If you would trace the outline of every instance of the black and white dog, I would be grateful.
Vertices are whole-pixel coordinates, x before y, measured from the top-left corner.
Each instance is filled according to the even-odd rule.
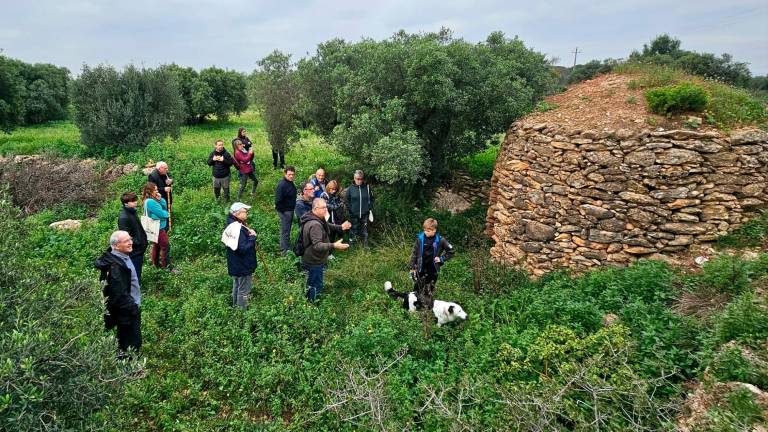
[[[467,316],[466,312],[456,303],[438,300],[434,300],[432,310],[434,315],[437,319],[437,323],[438,327],[458,319],[466,320]],[[402,299],[403,308],[411,312],[414,312],[423,308],[414,291],[406,293],[400,292],[394,290],[390,281],[386,281],[384,287],[387,294],[394,299]]]

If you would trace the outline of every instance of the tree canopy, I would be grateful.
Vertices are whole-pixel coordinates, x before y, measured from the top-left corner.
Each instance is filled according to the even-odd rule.
[[[446,173],[451,159],[482,149],[494,134],[504,131],[512,121],[530,111],[537,100],[552,88],[556,79],[545,55],[529,49],[518,38],[508,39],[500,32],[492,33],[483,43],[473,44],[453,37],[449,30],[443,28],[439,33],[411,34],[401,31],[389,39],[380,41],[365,39],[352,44],[336,39],[320,44],[315,55],[298,63],[298,74],[302,91],[298,106],[302,118],[320,133],[328,137],[361,168],[388,183],[417,184]]]

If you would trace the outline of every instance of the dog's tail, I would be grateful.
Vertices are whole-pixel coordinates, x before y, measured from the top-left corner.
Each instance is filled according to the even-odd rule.
[[[405,293],[399,292],[394,290],[390,281],[386,281],[384,285],[384,289],[387,294],[394,299],[398,299],[399,298],[401,299],[406,297],[408,295]]]

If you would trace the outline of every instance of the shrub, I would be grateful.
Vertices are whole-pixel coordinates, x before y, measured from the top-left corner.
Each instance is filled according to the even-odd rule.
[[[0,56],[0,130],[9,133],[17,126],[23,123],[24,115],[24,102],[25,92],[24,83],[14,62],[4,56]]]
[[[764,302],[754,298],[752,293],[747,292],[741,295],[729,305],[721,315],[715,320],[715,337],[720,344],[733,340],[752,346],[757,346],[765,341],[768,336],[768,307]]]
[[[611,72],[617,65],[619,61],[612,59],[608,59],[601,61],[597,60],[593,60],[585,64],[575,65],[567,76],[566,84],[572,84],[591,79],[598,75]]]
[[[458,164],[460,168],[465,170],[472,178],[488,180],[492,176],[499,150],[500,145],[492,145],[487,148],[470,156],[467,156],[461,159]]]
[[[84,425],[93,412],[105,406],[111,397],[115,396],[129,379],[133,366],[115,364],[116,343],[113,338],[104,336],[101,314],[103,307],[99,286],[94,279],[71,274],[63,275],[45,259],[32,261],[28,252],[30,234],[20,216],[19,211],[11,206],[4,190],[0,195],[0,274],[0,334],[0,430],[85,430]]]
[[[764,241],[768,239],[768,210],[762,210],[758,216],[752,219],[734,231],[718,238],[716,244],[719,248],[740,248],[758,246]]]
[[[81,130],[82,142],[93,152],[114,151],[120,153],[144,147],[153,139],[161,139],[167,136],[178,138],[180,131],[180,126],[184,119],[184,106],[175,77],[169,71],[162,69],[139,69],[131,65],[120,73],[110,66],[99,66],[95,68],[84,66],[82,74],[74,83],[73,102],[75,109],[75,122]]]
[[[669,114],[693,111],[698,112],[702,111],[707,107],[708,97],[705,90],[700,86],[690,83],[682,83],[682,84],[653,89],[646,91],[645,95],[649,108],[654,112],[660,114]]]
[[[704,264],[701,280],[704,289],[713,289],[719,292],[724,292],[735,296],[740,294],[748,289],[750,281],[748,264],[737,257],[727,254],[723,254]]]

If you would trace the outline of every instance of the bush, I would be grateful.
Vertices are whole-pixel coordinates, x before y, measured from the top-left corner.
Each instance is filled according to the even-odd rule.
[[[97,410],[105,406],[129,379],[133,366],[115,364],[116,344],[114,339],[103,334],[102,313],[103,305],[99,287],[94,278],[71,274],[63,275],[44,258],[34,261],[27,248],[30,234],[16,209],[11,206],[5,191],[0,193],[0,259],[0,318],[0,430],[84,430],[89,417]]]
[[[715,337],[720,344],[733,340],[755,347],[765,342],[768,337],[768,306],[765,302],[755,298],[752,293],[747,292],[741,295],[729,305],[721,315],[715,320]]]
[[[492,176],[499,150],[500,145],[492,145],[485,149],[472,155],[464,157],[459,161],[458,166],[460,169],[464,169],[472,178],[485,180],[489,180]]]
[[[555,76],[544,55],[527,48],[520,39],[507,39],[502,32],[493,33],[482,43],[476,45],[453,37],[448,29],[439,32],[418,35],[399,32],[390,39],[381,41],[367,39],[353,44],[336,40],[321,44],[315,57],[299,62],[297,71],[303,89],[320,85],[324,90],[305,91],[299,104],[304,120],[333,141],[364,171],[387,183],[415,185],[438,181],[449,173],[453,160],[484,148],[494,135],[504,131],[513,120],[531,111],[537,101],[555,85]]]
[[[591,79],[598,75],[611,72],[617,65],[619,61],[612,59],[607,59],[602,61],[594,60],[584,64],[577,65],[571,69],[570,73],[567,75],[566,84],[572,84]]]
[[[121,153],[144,147],[154,139],[162,139],[167,136],[178,138],[180,131],[180,126],[184,119],[184,105],[175,76],[165,69],[139,69],[133,66],[127,67],[122,73],[109,66],[99,66],[95,68],[84,66],[82,74],[74,84],[73,99],[75,110],[75,122],[81,131],[82,141],[93,153],[108,151]]]
[[[15,62],[3,56],[0,56],[0,130],[8,133],[19,125],[23,124],[24,116],[24,100],[25,92],[24,81],[20,76],[17,68]]]
[[[701,112],[706,108],[708,100],[706,92],[703,87],[690,83],[682,83],[682,84],[653,89],[646,91],[645,95],[649,108],[654,112],[660,114],[669,114],[687,112]]]

